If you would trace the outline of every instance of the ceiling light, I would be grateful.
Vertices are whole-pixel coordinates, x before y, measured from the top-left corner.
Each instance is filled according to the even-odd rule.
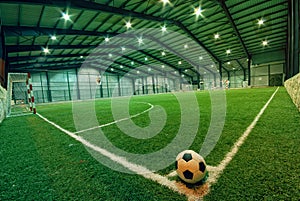
[[[217,33],[218,34],[214,34],[214,38],[216,39],[219,39],[220,37],[221,36]]]
[[[187,43],[186,45],[185,43],[184,48],[187,49],[188,47]]]
[[[181,77],[184,77],[184,74],[182,74]]]
[[[264,19],[262,18],[260,19],[259,19],[257,24],[260,26],[264,24]]]
[[[215,65],[211,65],[211,68],[215,67],[213,66]]]
[[[151,71],[151,68],[148,68],[148,71]]]
[[[228,62],[227,62],[228,65],[232,63]]]
[[[131,65],[134,65],[134,61],[131,61]]]
[[[199,7],[195,8],[194,9],[194,15],[196,15],[196,19],[197,21],[200,15],[202,18],[204,17],[202,13],[204,10],[203,11],[200,5]]]
[[[46,54],[50,53],[49,49],[46,47],[47,48],[43,48],[43,52]]]
[[[112,57],[112,54],[110,53],[107,55],[110,57]]]
[[[105,37],[105,41],[108,42],[110,41],[109,37]]]
[[[183,63],[180,61],[177,63],[180,65]]]
[[[163,65],[160,67],[165,68],[165,66]]]
[[[202,60],[204,58],[201,56],[200,55],[199,60]]]
[[[69,13],[62,13],[62,18],[66,21],[70,20],[70,15],[67,14]]]
[[[143,42],[143,38],[141,37],[137,39],[139,40],[138,41],[139,45],[144,44]]]
[[[120,65],[121,70],[123,67],[123,65]]]
[[[162,56],[165,56],[166,55],[165,51],[163,51],[161,52]]]
[[[149,58],[145,57],[145,61],[148,61],[148,59]]]
[[[114,69],[112,68],[109,70],[114,71]]]
[[[185,73],[186,72],[189,70],[185,69]]]
[[[125,23],[126,28],[128,29],[132,27],[132,25],[130,21],[129,21]]]
[[[159,1],[163,3],[163,6],[167,5],[165,4],[170,4],[170,1],[168,0],[161,0]]]
[[[57,37],[54,35],[50,37],[52,41],[53,40],[57,40]]]
[[[165,33],[167,30],[166,25],[163,25],[161,28],[162,33]]]
[[[80,56],[81,60],[83,57],[84,56]]]
[[[137,71],[137,74],[141,73],[139,72],[141,71]]]
[[[226,49],[226,54],[230,54],[231,52],[231,50],[229,48],[227,51]]]
[[[124,51],[127,49],[125,47],[121,47],[121,50]]]
[[[262,45],[265,46],[269,45],[268,44],[268,42],[269,41],[266,40],[262,41]]]

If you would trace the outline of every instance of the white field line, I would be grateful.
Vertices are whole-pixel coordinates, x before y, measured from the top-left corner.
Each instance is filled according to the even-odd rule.
[[[74,133],[67,130],[63,128],[51,121],[41,115],[37,113],[38,116],[42,119],[55,127],[81,143],[87,147],[107,157],[111,160],[121,165],[131,171],[146,178],[156,182],[162,185],[167,187],[172,190],[181,194],[180,190],[176,186],[174,181],[169,180],[168,178],[152,172],[152,171],[140,165],[132,163],[126,160],[126,158],[118,156],[110,152],[91,143],[79,136]]]
[[[216,183],[218,179],[224,170],[234,157],[244,142],[251,132],[270,103],[279,89],[279,87],[278,87],[257,115],[252,122],[247,128],[243,134],[235,143],[232,147],[230,151],[230,152],[227,153],[224,158],[220,163],[211,173],[207,181],[208,182],[210,186],[215,183]]]
[[[184,193],[176,186],[176,182],[168,179],[167,177],[176,176],[174,171],[165,177],[155,173],[145,167],[132,163],[128,161],[123,157],[118,156],[104,149],[92,144],[76,134],[65,129],[52,122],[41,115],[37,113],[38,116],[50,124],[54,126],[76,140],[80,142],[86,146],[109,158],[119,164],[135,173],[169,188],[170,189],[181,194]],[[253,121],[247,128],[243,134],[236,142],[233,146],[230,152],[228,152],[224,158],[217,167],[211,166],[207,167],[210,172],[210,175],[207,181],[209,188],[213,184],[217,182],[217,180],[223,171],[226,167],[231,161],[254,127],[277,92],[279,88],[279,86],[272,95],[268,101],[263,107]],[[192,195],[187,195],[189,200],[203,200],[203,196],[199,197],[196,197]],[[110,126],[113,122],[109,123]],[[137,114],[133,116],[141,115]],[[149,107],[148,111],[151,109]]]
[[[33,115],[33,114],[31,111],[30,113],[16,114],[12,114],[8,116],[7,117],[7,118],[18,117],[22,116]]]
[[[132,118],[136,117],[145,113],[148,112],[153,109],[154,106],[152,104],[148,103],[145,104],[147,104],[151,107],[149,108],[148,109],[144,111],[131,116],[126,118],[121,119],[105,124],[101,125],[86,129],[75,132],[73,133],[77,134],[82,133],[88,131],[94,130],[95,129],[104,127],[120,122],[131,119]]]

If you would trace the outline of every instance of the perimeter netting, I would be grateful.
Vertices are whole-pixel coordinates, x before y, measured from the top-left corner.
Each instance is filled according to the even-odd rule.
[[[33,107],[34,98],[31,97],[32,90],[32,86],[30,89],[30,74],[24,73],[9,73],[8,78],[8,83],[7,94],[8,92],[7,101],[8,112],[7,116],[17,116],[32,113]]]

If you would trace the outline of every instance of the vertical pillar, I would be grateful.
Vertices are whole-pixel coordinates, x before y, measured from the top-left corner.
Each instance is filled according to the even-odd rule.
[[[1,27],[2,21],[0,17],[0,32],[1,30],[0,37],[0,85],[7,89],[8,71],[8,63],[6,62],[7,56],[7,54],[5,46],[5,38],[3,29]]]
[[[106,78],[107,92],[109,98],[110,96],[110,92],[108,82],[108,75],[106,73]]]
[[[145,93],[148,94],[148,88],[147,77],[145,77],[145,85],[143,86],[147,87],[145,89]]]
[[[52,96],[50,88],[50,84],[48,72],[46,72],[46,78],[47,84],[47,88],[48,102],[52,102]]]
[[[132,84],[133,94],[136,95],[135,83],[135,79],[134,78],[130,79],[132,80]],[[138,94],[139,94],[139,93],[138,92]]]
[[[118,96],[121,96],[121,90],[120,77],[118,74],[117,76],[118,90]]]
[[[80,96],[79,79],[78,78],[78,68],[75,68],[76,80],[77,95],[77,100],[80,100],[81,97]],[[47,79],[48,81],[48,78]]]
[[[219,67],[220,81],[220,88],[224,87],[222,85],[222,78],[223,80],[222,75],[223,77],[222,72],[222,64],[223,63],[219,62]]]
[[[152,83],[153,93],[155,94],[156,93],[155,86],[155,79],[153,74],[152,76]]]
[[[251,84],[251,57],[249,57],[248,60],[248,86],[252,85]]]
[[[67,70],[67,82],[68,90],[69,100],[71,100],[71,93],[70,86],[69,77],[69,73]]]
[[[42,74],[40,72],[40,81],[41,85],[42,97],[43,103],[45,103],[44,89],[43,86],[42,78]]]
[[[181,91],[182,89],[183,82],[182,77],[182,69],[179,69],[179,85]]]

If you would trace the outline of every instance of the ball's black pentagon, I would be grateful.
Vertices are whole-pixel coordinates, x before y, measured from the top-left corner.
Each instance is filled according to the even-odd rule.
[[[199,170],[202,172],[204,172],[206,168],[205,164],[203,163],[205,162],[200,162],[199,165]]]
[[[187,170],[183,172],[184,177],[187,179],[192,179],[193,177],[193,173],[188,170]]]
[[[176,160],[175,165],[176,171],[178,168],[178,160],[177,162]]]
[[[190,153],[186,153],[183,155],[183,159],[187,162],[191,160],[192,160],[192,155]]]

